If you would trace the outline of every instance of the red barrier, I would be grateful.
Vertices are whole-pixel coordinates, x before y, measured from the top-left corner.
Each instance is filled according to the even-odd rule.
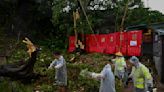
[[[120,52],[124,55],[127,55],[127,33],[125,32],[117,32],[113,34],[117,35],[116,36],[116,52]]]
[[[141,30],[137,30],[135,31],[131,31],[127,32],[128,36],[128,49],[127,47],[128,51],[127,52],[128,56],[140,56],[141,55],[141,51],[142,37],[142,31]]]
[[[106,44],[107,44],[106,48],[105,53],[110,54],[115,54],[116,52],[116,37],[115,33],[110,33],[112,34],[108,34],[107,37]]]
[[[106,48],[107,44],[106,43],[107,35],[103,34],[104,35],[100,35],[96,34],[97,35],[93,34],[89,34],[91,35],[86,35],[86,51],[89,52],[96,52],[103,53]]]
[[[100,45],[101,36],[97,34],[96,35],[94,34],[89,34],[91,35],[87,35],[86,38],[86,42],[87,48],[86,46],[87,50],[86,48],[87,52],[101,52],[102,54],[103,50]]]
[[[114,53],[121,51],[123,55],[134,56],[132,55],[139,56],[141,55],[142,34],[142,32],[141,30],[137,30],[135,31],[123,32],[119,32],[108,34],[100,34],[102,35],[96,34],[89,34],[85,35],[85,48],[86,52],[95,52],[111,54],[116,54]],[[75,38],[74,36],[70,36],[69,39],[69,47],[68,51],[71,52],[73,52],[75,50],[75,46],[74,44]]]
[[[107,39],[108,35],[106,34],[101,34],[100,36],[99,34],[98,41],[100,49],[99,52],[104,53],[106,49],[108,44],[107,43]]]
[[[85,51],[88,52],[89,52],[89,43],[90,35],[86,34],[88,35],[85,35],[86,39],[85,37]]]
[[[75,49],[75,36],[70,36],[69,39],[69,45],[68,52],[73,52]]]

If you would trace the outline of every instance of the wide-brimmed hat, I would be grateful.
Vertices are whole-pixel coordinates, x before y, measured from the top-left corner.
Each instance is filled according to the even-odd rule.
[[[116,56],[122,56],[124,55],[120,52],[115,53]]]

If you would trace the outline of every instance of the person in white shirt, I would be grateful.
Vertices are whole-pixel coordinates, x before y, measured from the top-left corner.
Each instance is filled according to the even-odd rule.
[[[64,58],[61,54],[61,53],[56,51],[56,52],[53,53],[54,58],[55,58],[52,62],[48,68],[50,69],[51,68],[55,68],[56,72],[55,77],[56,82],[55,80],[55,84],[59,86],[59,92],[66,92],[67,80],[67,72],[66,63]]]

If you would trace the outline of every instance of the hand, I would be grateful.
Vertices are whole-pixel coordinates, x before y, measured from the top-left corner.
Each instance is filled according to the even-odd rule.
[[[50,66],[49,65],[48,69],[52,69],[54,67]]]
[[[97,78],[98,77],[96,73],[92,72],[91,75],[92,78]]]
[[[148,88],[152,88],[153,86],[153,84],[151,83],[147,83]]]
[[[51,69],[51,67],[48,67],[48,69]]]
[[[55,69],[58,69],[60,67],[56,66],[55,65]]]

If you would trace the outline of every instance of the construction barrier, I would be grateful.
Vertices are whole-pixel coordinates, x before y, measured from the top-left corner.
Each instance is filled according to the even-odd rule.
[[[100,49],[100,53],[104,53],[106,50],[108,43],[107,44],[107,39],[108,35],[104,34],[102,34],[98,36],[98,40],[99,46],[101,50]]]
[[[84,41],[85,47],[85,51],[88,52],[94,52],[110,54],[115,54],[116,52],[120,52],[124,55],[133,56],[140,56],[141,54],[142,35],[142,30],[134,30],[136,31],[120,32],[113,33],[107,34],[88,34],[84,36],[85,38],[85,43]],[[75,44],[74,46],[75,38],[74,36],[70,36],[69,39],[69,52],[71,52],[75,50]]]
[[[116,37],[115,33],[113,33],[105,35],[107,36],[106,43],[107,44],[106,47],[105,53],[108,54],[112,54],[116,53]]]
[[[98,35],[98,34],[90,34],[90,35],[86,35],[86,43],[87,45],[86,45],[86,50],[87,52],[99,52],[102,53],[103,52],[103,49],[101,48],[102,45],[100,45],[101,42],[100,43],[102,36]],[[102,42],[103,43],[103,42]]]
[[[117,35],[116,36],[116,52],[120,52],[124,55],[127,55],[127,33],[125,32],[117,32],[113,34]]]
[[[69,39],[69,45],[68,52],[73,52],[75,49],[75,36],[70,36]]]
[[[131,31],[127,32],[128,43],[128,47],[127,50],[128,48],[127,52],[128,50],[127,55],[130,56],[140,56],[141,55],[141,51],[142,37],[142,31],[141,30],[137,30],[135,31]]]

